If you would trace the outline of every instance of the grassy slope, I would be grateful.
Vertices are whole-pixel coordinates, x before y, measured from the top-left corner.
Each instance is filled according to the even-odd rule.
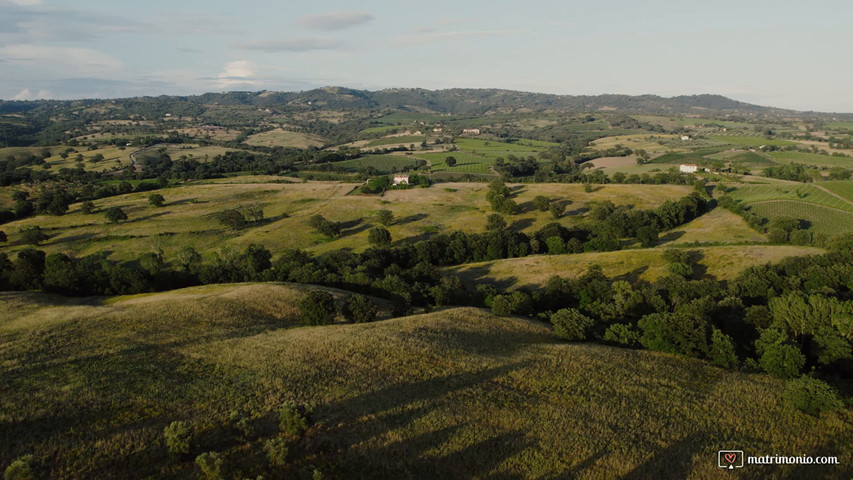
[[[599,265],[608,277],[631,277],[652,281],[667,274],[666,263],[662,258],[663,248],[654,248],[562,255],[540,255],[520,258],[468,264],[447,269],[457,274],[469,288],[474,288],[477,282],[485,278],[495,281],[505,287],[542,286],[550,276],[576,277],[582,275],[593,264]],[[720,280],[732,279],[747,267],[777,261],[785,257],[811,255],[823,253],[822,249],[812,247],[748,245],[742,246],[698,247],[690,249],[698,260],[701,272]]]
[[[485,198],[487,185],[459,183],[440,184],[427,189],[389,191],[382,197],[374,195],[346,195],[357,185],[351,184],[314,182],[302,184],[257,183],[259,177],[237,177],[227,180],[249,182],[244,184],[193,184],[158,191],[167,199],[162,208],[147,207],[148,192],[105,198],[94,203],[102,211],[113,206],[123,207],[130,219],[118,225],[109,224],[102,213],[82,215],[79,204],[72,205],[67,215],[59,217],[43,215],[5,224],[2,229],[9,235],[9,243],[0,247],[0,252],[22,248],[18,241],[20,228],[39,224],[52,238],[42,245],[47,252],[60,251],[80,256],[101,251],[114,251],[114,258],[134,258],[141,253],[162,249],[168,259],[185,244],[204,252],[217,251],[223,244],[244,249],[249,243],[261,243],[274,252],[287,248],[306,248],[318,253],[344,248],[363,249],[368,246],[367,237],[375,212],[384,208],[390,209],[398,220],[389,229],[395,241],[418,239],[425,231],[462,229],[469,232],[483,231],[490,208]],[[541,184],[518,186],[516,199],[525,213],[506,219],[529,231],[540,228],[553,220],[549,213],[534,211],[531,200],[538,194],[572,201],[567,210],[576,211],[588,200],[610,200],[617,204],[634,204],[638,208],[650,208],[667,200],[680,198],[691,191],[690,187],[662,185],[658,186],[608,185],[593,193],[585,193],[582,185]],[[236,208],[253,204],[262,205],[267,220],[264,224],[236,233],[225,231],[213,215],[226,208]],[[322,214],[331,220],[345,223],[343,237],[329,242],[308,226],[308,219],[315,214]],[[579,221],[579,216],[561,218],[566,225]]]
[[[751,454],[838,454],[843,468],[747,467],[742,472],[755,477],[800,478],[805,474],[847,479],[853,455],[853,417],[849,409],[816,419],[778,404],[783,382],[764,376],[722,371],[697,361],[660,354],[594,345],[558,343],[543,324],[519,319],[497,318],[475,309],[456,309],[369,324],[295,328],[294,301],[302,294],[287,285],[238,285],[201,288],[123,299],[104,305],[91,299],[78,301],[28,293],[2,294],[5,303],[14,307],[0,312],[0,407],[0,466],[20,455],[33,452],[50,477],[186,478],[194,468],[190,459],[202,451],[219,450],[231,465],[243,464],[240,475],[254,478],[264,461],[260,442],[275,435],[274,411],[285,399],[314,403],[314,425],[305,437],[305,458],[332,478],[479,477],[543,478],[718,478],[716,450],[740,448]],[[189,459],[169,459],[162,444],[162,429],[175,419],[191,423],[197,439]],[[232,410],[255,421],[256,431],[249,440],[238,440],[227,419]]]
[[[280,129],[277,129],[252,135],[246,140],[246,144],[260,146],[275,146],[305,148],[310,147],[319,147],[325,144],[326,140],[316,135],[296,132],[292,132]]]
[[[768,241],[766,236],[749,227],[742,217],[722,208],[717,208],[684,225],[663,234],[661,239],[663,244],[690,244],[717,243],[721,244],[744,243],[762,243]]]

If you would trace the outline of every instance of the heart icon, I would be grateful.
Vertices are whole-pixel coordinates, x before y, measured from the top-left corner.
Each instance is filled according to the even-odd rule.
[[[731,464],[734,464],[737,458],[737,454],[733,453],[729,453],[724,455],[725,460]]]

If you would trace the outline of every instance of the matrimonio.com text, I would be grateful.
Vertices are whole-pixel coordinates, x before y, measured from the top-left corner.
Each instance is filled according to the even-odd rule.
[[[795,456],[779,455],[745,455],[743,450],[722,450],[718,452],[717,464],[719,468],[732,469],[741,468],[745,465],[840,465],[838,457],[832,456],[821,456],[799,455]]]

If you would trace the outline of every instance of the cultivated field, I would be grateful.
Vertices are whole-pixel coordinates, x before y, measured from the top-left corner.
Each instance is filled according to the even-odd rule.
[[[790,200],[796,202],[808,203],[845,211],[853,213],[853,202],[837,196],[822,188],[822,184],[803,184],[799,183],[787,185],[754,185],[738,187],[733,191],[729,192],[729,196],[747,205],[772,200]],[[839,190],[850,188],[837,183],[832,187]]]
[[[344,168],[352,171],[356,171],[360,169],[371,167],[384,174],[400,171],[405,167],[415,167],[418,162],[410,156],[394,155],[367,155],[360,158],[333,163],[335,167]]]
[[[68,299],[32,293],[2,293],[7,308],[0,312],[0,383],[2,390],[0,465],[24,454],[33,454],[44,477],[187,478],[201,473],[191,460],[201,452],[219,452],[230,479],[271,474],[262,445],[277,435],[278,408],[287,400],[312,405],[311,422],[304,437],[290,448],[293,465],[272,475],[318,470],[328,478],[464,477],[469,478],[718,478],[717,450],[736,447],[749,452],[784,452],[838,456],[842,466],[853,461],[851,412],[843,409],[817,419],[780,404],[784,382],[765,375],[751,375],[714,368],[701,361],[652,352],[558,342],[543,323],[513,318],[497,318],[474,308],[455,309],[368,324],[298,327],[295,305],[305,289],[284,285],[221,285],[103,302],[98,299]],[[767,478],[848,478],[839,467],[749,466],[750,475]],[[164,444],[163,429],[174,420],[188,422],[194,434],[189,456],[169,456]],[[250,427],[236,428],[239,419]]]
[[[834,156],[811,153],[792,151],[778,151],[768,153],[774,160],[780,163],[796,163],[798,164],[830,167],[839,166],[847,168],[853,168],[853,158],[836,157]]]
[[[807,222],[800,228],[806,228],[814,233],[821,233],[829,236],[853,231],[853,214],[816,205],[786,200],[775,200],[751,204],[751,210],[763,217],[770,219],[782,217],[793,218]]]

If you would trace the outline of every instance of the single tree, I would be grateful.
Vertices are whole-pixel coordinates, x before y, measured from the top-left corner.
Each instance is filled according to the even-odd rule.
[[[559,310],[551,316],[551,322],[554,327],[554,332],[561,338],[572,341],[581,341],[586,339],[587,335],[587,330],[593,326],[593,320],[583,314],[577,310],[572,308],[568,308]]]
[[[445,163],[448,167],[452,167],[456,165],[457,163],[457,159],[453,156],[447,156],[445,159]]]
[[[162,207],[164,203],[165,199],[164,198],[161,194],[155,194],[157,193],[149,195],[148,200],[149,205],[155,207]]]
[[[551,201],[548,197],[540,195],[535,197],[533,201],[534,205],[538,210],[543,212],[548,211]]]
[[[235,209],[227,209],[216,214],[217,219],[221,224],[234,231],[241,230],[247,226],[247,222],[243,214],[239,211]]]
[[[356,323],[364,323],[373,321],[377,315],[378,307],[368,298],[362,295],[354,294],[345,299],[341,308],[341,314],[349,321]]]
[[[392,240],[391,236],[389,231],[383,227],[378,226],[373,228],[369,231],[368,238],[369,243],[373,245],[381,246],[385,246],[390,244]]]
[[[386,209],[382,209],[377,212],[377,221],[381,224],[387,226],[391,225],[394,220],[394,216],[391,211]]]
[[[118,207],[111,207],[106,211],[105,215],[108,220],[113,223],[117,223],[128,219],[127,215],[122,208]]]
[[[311,325],[325,325],[330,324],[334,321],[336,310],[334,302],[334,298],[330,293],[319,290],[312,290],[301,300],[299,306],[302,317],[304,323]]]
[[[21,242],[25,244],[32,245],[39,245],[43,241],[48,239],[49,237],[41,230],[39,226],[35,226],[28,228],[21,231]]]
[[[502,231],[507,228],[507,224],[502,214],[496,213],[494,214],[490,214],[487,218],[486,230],[490,231]]]
[[[95,206],[93,202],[91,201],[83,201],[80,208],[82,214],[90,214],[94,212],[95,210]]]
[[[559,202],[551,202],[548,207],[548,209],[554,218],[560,218],[563,214],[565,210],[565,206]]]

